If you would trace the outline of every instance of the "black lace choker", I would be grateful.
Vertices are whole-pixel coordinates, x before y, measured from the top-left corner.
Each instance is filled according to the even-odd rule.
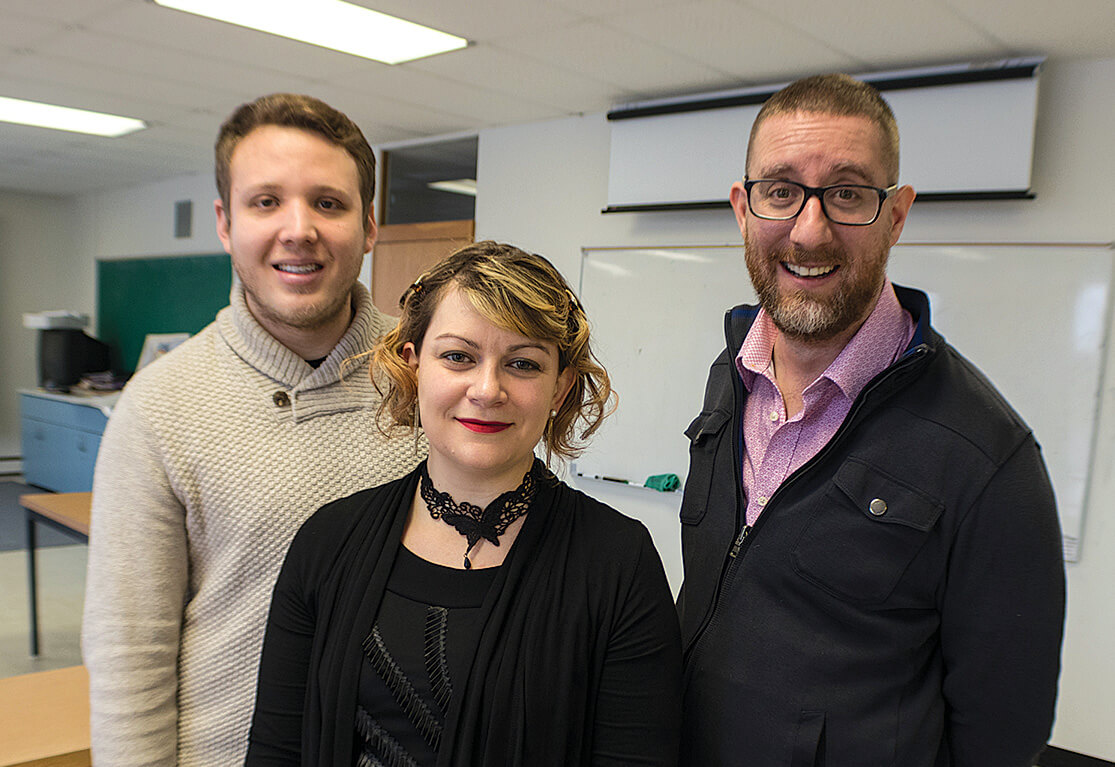
[[[464,555],[464,569],[471,569],[472,565],[469,554],[482,537],[498,548],[500,537],[510,525],[526,513],[535,494],[539,483],[549,472],[541,461],[536,458],[518,487],[499,496],[483,509],[467,502],[458,503],[447,493],[439,491],[434,487],[428,474],[425,462],[420,466],[420,494],[432,518],[441,519],[456,529],[458,533],[466,537],[468,545]]]

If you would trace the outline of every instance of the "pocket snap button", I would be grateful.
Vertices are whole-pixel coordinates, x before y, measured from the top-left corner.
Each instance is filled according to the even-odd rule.
[[[869,504],[868,511],[875,516],[881,516],[885,514],[887,510],[887,505],[885,501],[876,497]]]

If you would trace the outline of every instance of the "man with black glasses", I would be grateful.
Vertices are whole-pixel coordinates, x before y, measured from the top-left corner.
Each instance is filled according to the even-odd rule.
[[[685,581],[678,600],[687,660],[682,763],[688,765],[979,767],[1027,767],[1046,741],[1053,717],[1064,614],[1064,572],[1055,502],[1039,448],[1026,425],[988,381],[932,329],[925,294],[891,284],[885,275],[889,251],[899,238],[916,193],[898,182],[898,131],[891,109],[874,88],[842,74],[801,79],[770,97],[750,132],[745,179],[731,187],[731,202],[745,240],[747,266],[761,305],[736,307],[726,316],[726,348],[711,367],[703,408],[690,427],[691,465],[681,511]]]

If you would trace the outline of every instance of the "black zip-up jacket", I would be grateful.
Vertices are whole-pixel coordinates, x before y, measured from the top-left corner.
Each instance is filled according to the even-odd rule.
[[[686,660],[682,765],[772,767],[1028,767],[1047,739],[1053,719],[1065,601],[1061,539],[1054,498],[1038,445],[1026,425],[981,373],[930,327],[928,298],[921,292],[895,286],[898,298],[917,324],[913,342],[900,359],[866,385],[831,442],[782,484],[751,529],[746,526],[741,478],[742,416],[746,393],[733,362],[758,309],[741,305],[726,314],[726,348],[711,367],[702,411],[690,426],[691,464],[681,511],[685,580],[678,600]]]

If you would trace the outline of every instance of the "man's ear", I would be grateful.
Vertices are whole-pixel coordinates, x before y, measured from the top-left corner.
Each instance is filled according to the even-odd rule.
[[[730,192],[730,202],[736,217],[741,234],[745,236],[747,207],[747,194],[742,182],[735,182],[732,186]]]
[[[367,215],[365,223],[365,239],[364,254],[371,252],[375,244],[378,232],[374,214],[374,204],[370,204],[367,211]]]
[[[897,190],[895,194],[891,212],[889,239],[891,246],[895,245],[898,241],[912,205],[916,196],[914,189],[908,185],[904,185]]]
[[[214,207],[216,215],[216,231],[219,239],[225,251],[231,255],[230,236],[230,222],[229,213],[226,209],[222,200],[219,198],[214,201]]]

